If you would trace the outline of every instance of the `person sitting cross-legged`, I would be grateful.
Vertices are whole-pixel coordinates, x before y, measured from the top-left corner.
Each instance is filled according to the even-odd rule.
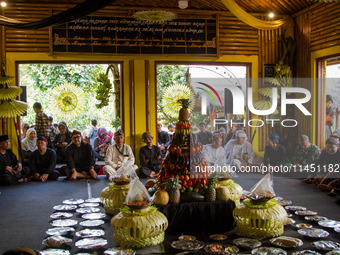
[[[100,170],[100,166],[95,165],[95,159],[91,145],[82,141],[81,132],[74,130],[71,134],[72,143],[66,147],[66,160],[67,166],[62,166],[61,171],[65,173],[68,178],[72,180],[79,178],[92,178],[97,179],[97,174]]]
[[[59,172],[55,169],[56,165],[56,155],[55,151],[47,147],[48,142],[45,137],[39,137],[37,140],[37,145],[38,149],[34,151],[31,155],[29,159],[29,165],[31,173],[30,180],[35,181],[40,181],[44,182],[47,180],[55,180],[59,177]]]
[[[145,177],[145,176],[153,178],[157,176],[161,168],[162,158],[161,149],[157,146],[153,145],[153,138],[150,132],[144,132],[142,136],[143,142],[147,144],[140,149],[139,154],[141,167],[140,171],[140,175],[141,177]]]
[[[110,146],[106,151],[105,164],[107,164],[103,167],[103,171],[106,175],[109,180],[115,173],[118,169],[126,164],[130,164],[133,168],[135,170],[139,168],[135,165],[134,166],[135,160],[135,158],[132,151],[131,147],[125,144],[124,143],[125,138],[122,130],[119,130],[114,133],[114,137],[115,145]]]
[[[22,167],[22,165],[15,155],[9,147],[10,144],[8,135],[1,135],[0,138],[0,185],[11,185],[17,183],[27,182],[27,178],[29,177],[30,172],[28,167]]]

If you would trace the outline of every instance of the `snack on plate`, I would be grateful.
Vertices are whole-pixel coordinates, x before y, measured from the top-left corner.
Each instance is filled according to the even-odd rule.
[[[147,190],[143,184],[142,182],[137,179],[135,179],[131,181],[130,188],[126,197],[125,201],[125,205],[130,206],[128,207],[133,208],[137,209],[140,208],[144,208],[148,206],[150,204],[151,200],[150,196]]]
[[[227,236],[222,234],[212,234],[214,235],[210,235],[210,238],[213,240],[219,241],[227,239]]]
[[[136,173],[131,164],[126,164],[118,169],[114,175],[113,174],[112,181],[117,185],[125,185],[131,182],[132,180],[137,178],[138,180],[138,177]]]
[[[274,238],[270,240],[271,243],[277,246],[285,248],[292,248],[300,246],[304,245],[303,244],[302,240],[298,239],[299,238],[294,238],[286,236],[279,236],[281,237]]]
[[[264,202],[274,198],[275,194],[273,187],[272,173],[268,173],[259,181],[258,181],[246,195],[248,198],[254,201]]]
[[[71,244],[72,243],[72,239],[64,237],[65,236],[57,235],[53,235],[55,236],[50,236],[43,241],[43,244],[47,246],[54,247],[59,247]]]

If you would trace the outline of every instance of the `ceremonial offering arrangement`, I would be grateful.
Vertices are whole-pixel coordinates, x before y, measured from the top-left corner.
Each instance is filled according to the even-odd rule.
[[[125,247],[133,247],[140,248],[161,243],[164,241],[164,233],[168,225],[168,221],[164,214],[160,213],[156,208],[150,205],[151,199],[145,187],[138,179],[135,179],[131,182],[131,186],[124,203],[126,206],[122,208],[120,213],[115,216],[111,219],[111,227],[114,233],[113,237],[114,241]]]
[[[109,184],[109,186],[103,189],[100,194],[100,198],[107,213],[114,215],[118,213],[123,206],[123,202],[124,202],[127,194],[130,187],[130,182],[134,179],[138,178],[135,171],[131,165],[127,164],[117,170],[115,174],[112,178],[113,182]]]

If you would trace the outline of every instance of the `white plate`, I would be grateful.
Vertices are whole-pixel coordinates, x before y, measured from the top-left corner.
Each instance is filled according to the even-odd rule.
[[[340,227],[340,221],[330,220],[323,220],[325,221],[320,221],[317,223],[321,226],[329,228],[335,228]]]
[[[252,250],[251,254],[254,255],[287,255],[287,252],[284,250],[280,248],[270,247],[260,247]]]
[[[84,238],[91,237],[97,237],[105,235],[105,231],[101,229],[84,229],[82,230],[77,232],[74,234],[78,237]]]
[[[105,223],[103,220],[85,220],[87,221],[83,221],[79,223],[81,226],[88,227],[92,227],[99,226]]]
[[[56,205],[58,206],[54,206],[53,209],[57,211],[68,211],[75,210],[77,207],[77,205]]]
[[[102,203],[101,199],[98,197],[96,198],[90,198],[85,200],[85,202],[90,203]]]
[[[338,250],[334,250],[326,253],[326,255],[340,255],[340,249]]]
[[[292,224],[293,227],[297,229],[310,228],[314,227],[310,224],[304,223],[295,223],[297,224]]]
[[[306,207],[298,206],[291,206],[289,205],[284,207],[286,208],[284,209],[292,211],[304,210],[308,209]]]
[[[68,250],[60,249],[45,249],[47,250],[39,251],[39,254],[41,255],[70,255],[70,252]]]
[[[51,228],[46,231],[46,234],[49,235],[59,235],[57,234],[61,235],[68,234],[70,232],[74,232],[75,230],[74,228],[70,227],[54,227],[56,228]]]
[[[233,240],[233,244],[237,246],[242,248],[253,249],[261,246],[262,244],[259,240],[250,238],[238,238]]]
[[[63,202],[64,204],[73,205],[77,205],[85,202],[84,201],[83,199],[67,199],[69,200],[64,200]]]
[[[334,231],[338,232],[339,234],[340,232],[340,227],[336,227],[335,229],[334,227]]]
[[[303,245],[303,243],[301,239],[285,236],[281,236],[274,238],[270,239],[270,242],[273,244],[282,248],[293,248],[298,247]],[[290,245],[289,243],[288,245],[287,241],[291,241]]]
[[[282,206],[287,206],[292,204],[292,201],[288,200],[282,200],[277,202]]]
[[[194,250],[198,250],[204,247],[205,244],[202,242],[197,240],[189,241],[180,240],[178,241],[173,241],[171,244],[172,247],[176,249],[183,250],[189,250],[193,251]]]
[[[315,251],[309,250],[305,250],[301,251],[293,252],[292,255],[323,255]]]
[[[96,207],[100,205],[99,203],[81,203],[83,204],[79,204],[79,207],[83,208],[86,207]]]
[[[97,219],[101,219],[106,217],[106,214],[104,213],[91,213],[87,214],[83,214],[81,217],[84,219],[92,220]]]
[[[64,212],[56,212],[50,215],[50,217],[54,219],[63,219],[70,218],[74,215],[72,213]]]
[[[306,215],[305,220],[315,222],[326,220],[328,220],[327,218],[322,216],[317,215],[315,216],[307,216]]]
[[[329,234],[330,233],[322,229],[314,228],[309,228],[307,229],[300,229],[299,228],[298,233],[304,236],[306,236],[312,238],[324,238],[328,236]]]
[[[312,245],[314,247],[317,249],[325,251],[331,251],[336,249],[340,249],[340,244],[336,242],[330,241],[315,241],[317,242],[313,242]]]
[[[77,225],[78,221],[77,220],[69,219],[58,219],[60,220],[55,220],[51,222],[51,225],[55,227],[68,227],[72,226]]]
[[[75,243],[75,246],[80,249],[97,249],[101,248],[107,244],[108,242],[106,239],[102,238],[93,237],[91,238],[85,238],[80,240]]]
[[[79,208],[75,211],[82,214],[91,213],[95,213],[100,211],[100,208],[92,207],[85,207],[83,208]]]

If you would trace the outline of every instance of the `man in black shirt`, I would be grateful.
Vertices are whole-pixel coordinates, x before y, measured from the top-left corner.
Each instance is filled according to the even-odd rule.
[[[211,132],[206,130],[206,126],[205,122],[201,122],[200,124],[199,122],[199,129],[200,131],[196,134],[198,141],[201,145],[212,144],[212,138],[213,136]]]
[[[276,166],[283,165],[285,164],[287,160],[285,147],[280,144],[279,143],[280,136],[275,133],[271,133],[269,136],[268,143],[266,147],[265,146],[264,161],[264,165]]]
[[[165,157],[167,150],[168,145],[169,147],[171,140],[170,142],[170,137],[167,131],[162,131],[162,123],[158,121],[157,123],[158,137],[158,141],[157,143],[159,148],[161,149],[162,157],[163,158]]]
[[[161,152],[160,148],[152,144],[153,138],[151,134],[152,133],[146,132],[142,135],[143,142],[147,144],[146,145],[140,149],[139,155],[140,159],[140,163],[142,167],[140,170],[140,174],[142,178],[143,177],[147,176],[153,178],[157,176],[161,168],[162,159],[161,158]]]
[[[56,180],[59,175],[59,171],[55,170],[56,164],[56,155],[55,151],[47,147],[48,142],[45,137],[39,137],[37,140],[37,144],[38,150],[35,150],[31,155],[29,159],[29,163],[31,174],[30,180],[36,181],[40,181],[44,182],[47,180]]]
[[[1,135],[0,138],[0,185],[13,185],[11,184],[26,182],[30,172],[28,167],[22,167],[22,164],[18,161],[16,156],[9,147],[10,142],[9,141],[9,137],[6,135]]]
[[[95,165],[95,159],[91,145],[84,142],[82,140],[81,132],[74,130],[71,134],[72,143],[66,147],[66,160],[67,166],[62,167],[61,171],[64,171],[67,177],[72,180],[79,178],[92,178],[96,179],[99,171],[100,167]]]

